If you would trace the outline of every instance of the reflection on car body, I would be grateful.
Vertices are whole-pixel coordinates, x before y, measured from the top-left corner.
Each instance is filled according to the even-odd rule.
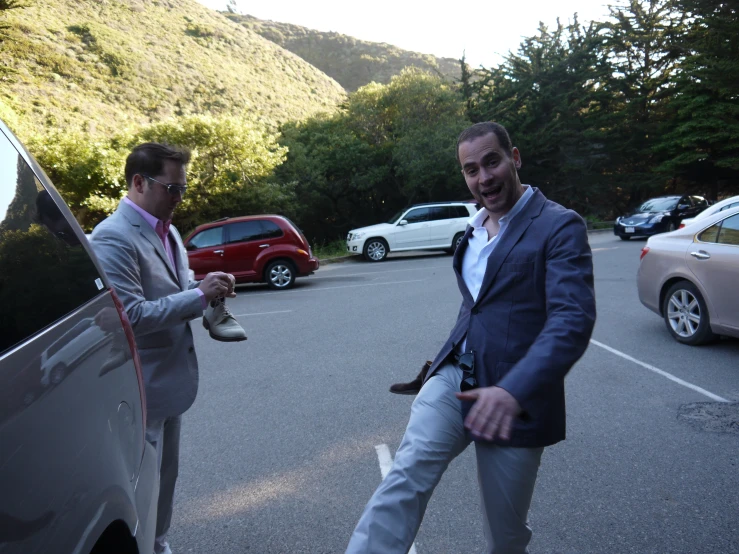
[[[66,374],[85,358],[112,341],[112,333],[107,333],[95,324],[93,318],[84,318],[45,350],[41,353],[41,385],[59,384]]]

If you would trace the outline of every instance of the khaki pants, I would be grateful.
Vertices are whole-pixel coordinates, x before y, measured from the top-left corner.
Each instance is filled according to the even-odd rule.
[[[449,363],[441,367],[423,387],[414,402],[406,431],[390,471],[368,503],[354,531],[346,552],[350,554],[404,554],[409,550],[414,540],[432,493],[450,462],[471,443],[465,434],[460,402],[454,395],[459,389],[462,373],[456,365]],[[531,537],[527,518],[543,448],[515,448],[475,442],[478,472],[487,545],[485,552],[492,554],[524,554]]]

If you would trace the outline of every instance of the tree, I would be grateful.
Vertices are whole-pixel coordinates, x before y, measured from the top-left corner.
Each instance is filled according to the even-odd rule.
[[[524,39],[517,53],[510,53],[499,67],[479,71],[480,79],[472,83],[473,95],[470,112],[473,121],[497,120],[508,129],[516,146],[522,151],[523,165],[520,175],[525,182],[538,186],[550,197],[583,213],[597,210],[604,190],[609,188],[608,180],[600,174],[604,154],[603,141],[597,126],[597,121],[606,105],[602,85],[608,69],[603,67],[600,56],[602,38],[599,34],[600,27],[594,24],[584,27],[575,18],[566,27],[558,21],[553,31],[541,23],[538,35]]]
[[[609,109],[604,111],[600,123],[606,139],[604,143],[608,154],[604,171],[611,175],[613,184],[620,189],[622,208],[639,203],[647,197],[665,189],[665,179],[654,171],[662,161],[655,149],[663,124],[668,116],[667,107],[674,90],[674,79],[680,68],[681,52],[677,46],[686,28],[686,15],[673,0],[627,0],[610,9],[612,20],[606,23],[603,30],[605,61],[611,66],[604,87],[609,97]]]
[[[456,135],[470,123],[465,117],[462,99],[457,90],[437,76],[417,70],[406,70],[387,85],[372,83],[351,94],[338,113],[283,126],[281,144],[288,148],[287,162],[276,170],[276,179],[281,182],[293,182],[302,212],[298,222],[313,240],[321,241],[342,236],[351,228],[382,221],[395,211],[417,202],[455,199],[467,195],[455,160]]]
[[[706,0],[680,0],[679,5],[690,17],[690,28],[678,45],[685,58],[676,79],[676,85],[669,108],[669,117],[664,126],[657,149],[667,157],[658,168],[666,176],[695,184],[715,200],[719,196],[721,185],[732,186],[735,191],[739,180],[739,85],[735,77],[739,72],[739,2],[717,2]]]

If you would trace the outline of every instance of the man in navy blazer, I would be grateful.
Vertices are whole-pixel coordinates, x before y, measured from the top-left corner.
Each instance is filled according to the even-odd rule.
[[[583,220],[578,214],[546,199],[538,189],[521,184],[518,174],[522,157],[501,125],[487,121],[464,130],[458,139],[457,154],[467,186],[482,208],[471,220],[452,263],[463,299],[456,324],[426,374],[424,384],[413,404],[410,419],[391,470],[368,503],[351,538],[347,553],[405,553],[411,547],[432,492],[449,463],[473,441],[475,445],[488,553],[503,554],[526,553],[531,534],[527,518],[543,448],[565,439],[564,377],[587,348],[595,321],[592,257]]]

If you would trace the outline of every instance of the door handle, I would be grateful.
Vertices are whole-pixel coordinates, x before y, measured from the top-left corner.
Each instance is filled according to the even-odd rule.
[[[695,252],[691,252],[690,255],[700,260],[709,259],[710,259],[710,255],[706,252],[702,250]]]
[[[269,244],[263,244],[258,246],[260,247],[258,248],[266,248],[270,246]]]
[[[214,254],[218,254],[222,256],[223,256],[224,250],[214,250],[213,252]]]

